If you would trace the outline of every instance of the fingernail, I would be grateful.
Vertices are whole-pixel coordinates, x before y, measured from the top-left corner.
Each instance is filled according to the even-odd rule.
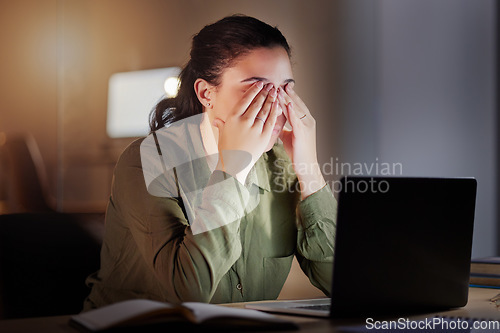
[[[273,84],[269,83],[265,86],[265,88],[268,92],[269,91],[273,88]]]
[[[277,111],[275,112],[277,112],[277,116],[279,116],[283,113],[282,109],[280,105],[278,105],[276,104],[272,106],[275,107]],[[273,102],[276,103],[277,103],[277,101]]]
[[[269,95],[272,97],[276,97],[277,93],[275,88],[274,87],[269,91]]]
[[[262,81],[258,81],[256,84],[256,86],[260,89],[263,87],[264,83]]]
[[[289,83],[285,86],[285,90],[288,92],[290,92],[292,89],[291,83]]]

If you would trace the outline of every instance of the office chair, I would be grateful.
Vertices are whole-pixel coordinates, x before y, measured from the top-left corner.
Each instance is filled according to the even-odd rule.
[[[33,136],[28,134],[20,134],[16,135],[8,135],[5,142],[0,148],[3,163],[2,168],[3,175],[2,180],[5,184],[4,194],[6,197],[8,213],[39,212],[48,212],[53,211],[52,206],[56,206],[51,201],[49,196],[47,176],[44,163],[37,144]]]

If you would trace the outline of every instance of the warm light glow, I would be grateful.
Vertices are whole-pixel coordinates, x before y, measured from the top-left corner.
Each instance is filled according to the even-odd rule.
[[[109,78],[108,99],[107,132],[110,138],[146,136],[149,132],[149,114],[154,107],[162,98],[177,94],[177,78],[181,70],[179,67],[164,68],[127,72],[115,73]]]
[[[164,89],[167,97],[174,97],[177,95],[179,87],[179,78],[177,77],[170,77],[166,79],[164,85]]]

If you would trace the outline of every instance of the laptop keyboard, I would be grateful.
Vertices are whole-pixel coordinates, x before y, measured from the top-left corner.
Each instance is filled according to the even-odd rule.
[[[310,310],[331,311],[330,310],[330,304],[325,304],[323,305],[316,305],[298,306],[294,308],[298,308]]]

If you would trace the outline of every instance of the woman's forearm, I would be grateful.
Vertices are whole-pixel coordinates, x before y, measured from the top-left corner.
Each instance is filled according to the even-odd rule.
[[[311,163],[302,167],[298,166],[294,166],[295,170],[296,170],[301,192],[301,200],[305,199],[312,194],[318,191],[326,185],[326,182],[322,174],[318,162],[314,163]]]

